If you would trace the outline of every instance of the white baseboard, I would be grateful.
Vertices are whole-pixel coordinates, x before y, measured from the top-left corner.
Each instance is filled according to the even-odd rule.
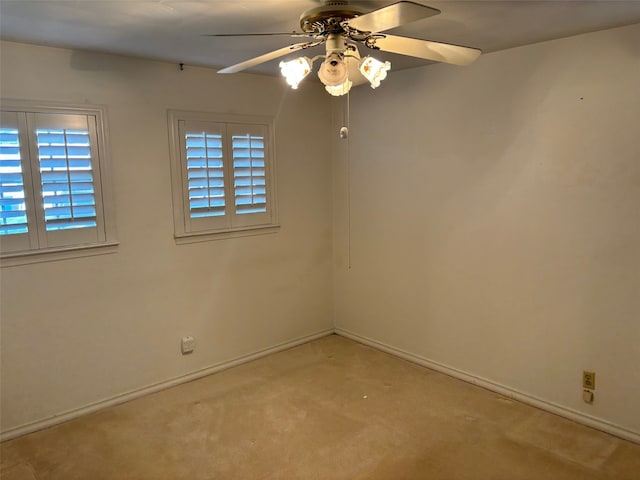
[[[503,395],[624,439],[640,444],[640,434],[610,422],[547,401],[463,371],[445,365],[340,328],[322,331],[255,352],[190,373],[128,392],[50,417],[12,428],[0,433],[0,442],[14,438],[62,423],[105,408],[116,405],[224,370],[252,361],[270,354],[285,350],[334,333],[364,344],[398,357]]]
[[[414,363],[481,387],[497,393],[574,421],[632,442],[640,444],[640,432],[636,432],[599,418],[590,416],[581,412],[562,406],[500,384],[428,359],[340,328],[336,328],[334,333]]]
[[[332,328],[292,340],[227,361],[223,362],[177,377],[150,385],[103,400],[93,403],[49,417],[12,428],[0,433],[0,442],[8,440],[62,423],[99,410],[116,405],[187,382],[233,367],[252,361],[270,354],[288,349],[334,333],[334,329]]]

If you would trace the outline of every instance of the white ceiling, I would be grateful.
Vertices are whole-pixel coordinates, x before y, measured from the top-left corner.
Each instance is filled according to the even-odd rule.
[[[180,63],[222,68],[305,39],[283,37],[208,37],[203,34],[278,32],[300,31],[299,18],[304,11],[322,4],[322,0],[225,0],[191,1],[157,0],[0,0],[0,38],[5,40],[121,54]],[[489,52],[552,39],[640,22],[640,1],[629,0],[623,1],[521,1],[443,1],[413,0],[443,11],[440,15],[418,21],[391,31],[395,34],[474,47]],[[394,69],[416,67],[430,62],[387,54]],[[277,60],[248,70],[254,73],[277,74]],[[371,10],[395,2],[389,1],[356,1],[350,2]]]

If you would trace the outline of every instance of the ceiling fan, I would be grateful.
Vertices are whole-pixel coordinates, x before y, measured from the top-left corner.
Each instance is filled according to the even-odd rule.
[[[358,45],[371,49],[457,65],[469,65],[480,55],[481,50],[456,45],[381,33],[399,26],[439,14],[439,10],[409,1],[402,1],[368,12],[346,1],[327,0],[323,5],[304,12],[300,18],[301,32],[283,33],[227,34],[213,36],[235,36],[286,35],[294,37],[310,37],[309,41],[293,44],[222,69],[217,72],[223,74],[235,73],[289,54],[324,44],[327,53],[310,58],[304,56],[280,63],[280,68],[289,85],[294,89],[311,71],[313,62],[320,58],[324,59],[318,71],[318,76],[330,94],[337,96],[346,94],[352,86],[369,81],[372,88],[376,88],[385,77],[391,66],[389,61],[383,62],[370,56],[360,57]]]

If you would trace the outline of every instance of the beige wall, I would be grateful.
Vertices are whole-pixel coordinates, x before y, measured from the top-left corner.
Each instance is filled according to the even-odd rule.
[[[115,254],[1,269],[2,431],[15,428],[313,333],[337,326],[342,330],[540,400],[640,435],[640,236],[639,57],[640,27],[632,26],[485,55],[471,67],[434,66],[391,74],[378,90],[358,86],[352,93],[350,143],[337,140],[341,100],[332,101],[317,83],[303,84],[297,93],[283,88],[281,79],[249,75],[219,76],[209,70],[112,56],[6,43],[1,45],[0,86],[3,97],[102,104],[108,107],[119,245]],[[167,108],[275,115],[281,231],[277,234],[176,246],[173,237],[166,114]],[[581,401],[580,374],[583,369],[597,370],[596,403],[588,406]],[[198,339],[194,356],[179,355],[179,337],[189,334]],[[330,139],[334,139],[333,213]],[[242,292],[250,290],[257,296],[250,303]],[[334,266],[331,272],[332,234]]]
[[[219,76],[213,70],[187,67],[182,73],[177,65],[120,57],[8,43],[1,44],[1,96],[9,98],[107,105],[119,246],[116,254],[5,268],[1,270],[2,431],[7,430],[191,372],[256,351],[332,328],[331,269],[331,163],[321,151],[306,148],[329,135],[330,105],[324,93],[312,86],[292,93],[280,79],[253,75]],[[174,243],[167,121],[167,108],[275,116],[280,232],[273,234],[183,245]],[[178,342],[183,335],[195,335],[197,347],[193,355],[181,356]]]
[[[436,65],[410,71],[392,72],[378,90],[360,86],[352,95],[349,148],[336,139],[334,230],[335,236],[335,326],[387,346],[510,389],[552,406],[609,422],[640,436],[640,26],[635,25],[484,55],[470,68]],[[594,405],[582,402],[581,373],[585,369],[598,372]],[[350,270],[347,204],[347,150],[350,154]]]

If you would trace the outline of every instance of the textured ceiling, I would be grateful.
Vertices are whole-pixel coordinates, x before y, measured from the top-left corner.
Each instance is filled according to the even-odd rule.
[[[121,54],[180,63],[218,68],[225,67],[302,40],[284,36],[272,37],[208,37],[204,34],[278,32],[299,31],[299,17],[305,11],[323,4],[320,0],[211,0],[207,1],[133,0],[0,0],[0,37],[5,40]],[[577,34],[640,22],[640,1],[415,1],[441,10],[442,14],[395,29],[389,33],[474,47],[489,52]],[[429,62],[390,54],[385,54],[395,69],[425,65]],[[249,70],[254,73],[276,74],[278,61],[275,60]],[[368,10],[390,5],[391,1],[352,1]]]

